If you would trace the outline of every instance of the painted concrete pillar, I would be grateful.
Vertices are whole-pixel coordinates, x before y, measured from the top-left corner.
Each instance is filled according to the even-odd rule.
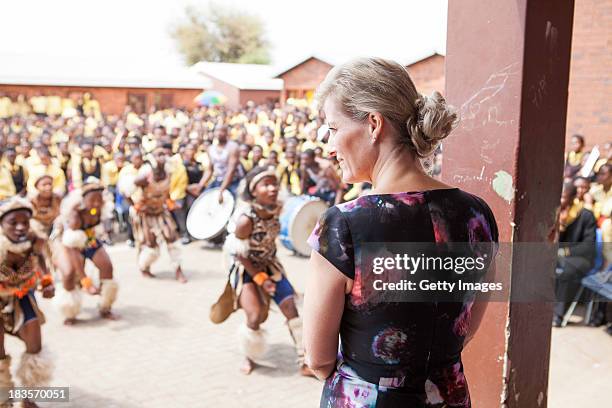
[[[573,9],[573,1],[537,0],[498,1],[492,0],[449,1],[446,67],[446,98],[461,111],[461,125],[444,144],[442,179],[484,198],[494,211],[500,231],[500,242],[544,242],[553,225],[561,191]],[[490,303],[477,336],[468,346],[463,357],[474,408],[488,408],[500,406],[527,408],[547,406],[547,396],[552,304],[543,302],[504,302]],[[554,272],[554,258],[534,257],[518,259],[519,255],[511,254],[512,262],[498,274],[518,292],[527,283],[543,284]]]

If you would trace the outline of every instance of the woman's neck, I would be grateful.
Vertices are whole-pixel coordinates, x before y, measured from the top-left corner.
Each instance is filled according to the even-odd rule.
[[[386,154],[381,154],[378,159],[372,171],[371,179],[372,181],[372,193],[391,193],[403,191],[415,191],[444,186],[443,184],[425,174],[420,162],[416,156],[410,152],[408,148],[403,146],[396,146]]]

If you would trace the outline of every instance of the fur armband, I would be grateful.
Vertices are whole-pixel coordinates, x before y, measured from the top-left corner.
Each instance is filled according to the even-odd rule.
[[[131,197],[135,193],[138,188],[135,183],[136,176],[132,175],[122,175],[119,179],[117,183],[117,190],[125,197]]]
[[[250,248],[249,239],[239,239],[232,233],[227,236],[223,247],[226,252],[233,256],[235,255],[248,256],[249,250]]]
[[[62,244],[67,247],[79,249],[85,248],[88,238],[85,232],[81,230],[65,229],[62,236]]]

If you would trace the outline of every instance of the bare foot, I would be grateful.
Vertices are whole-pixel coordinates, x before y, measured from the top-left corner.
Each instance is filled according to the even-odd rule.
[[[91,295],[99,295],[100,293],[100,288],[94,287],[96,286],[89,286],[91,287],[87,288],[87,293],[89,293]]]
[[[154,276],[150,271],[151,270],[144,270],[142,271],[141,272],[143,276],[143,277],[148,278],[155,278],[155,274]]]
[[[113,313],[109,310],[105,311],[100,311],[100,315],[103,319],[114,320],[118,320],[119,318],[119,316]]]
[[[64,325],[69,325],[67,326],[75,325],[77,323],[77,319],[75,318],[66,318],[64,321]]]
[[[26,400],[22,401],[22,406],[25,408],[38,408],[39,406],[35,403],[29,400]]]
[[[246,358],[240,368],[240,370],[243,374],[248,375],[252,372],[254,368],[254,364],[250,359]]]
[[[305,364],[301,366],[299,370],[302,376],[313,377],[317,378],[316,377],[313,371]]]
[[[184,275],[180,267],[176,271],[176,280],[180,282],[181,283],[187,283],[187,279]]]

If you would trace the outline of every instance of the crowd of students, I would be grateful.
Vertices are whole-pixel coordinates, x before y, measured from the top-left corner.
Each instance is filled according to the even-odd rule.
[[[610,272],[612,268],[612,143],[607,143],[602,147],[587,151],[584,136],[574,134],[571,139],[570,150],[566,153],[564,171],[564,181],[559,214],[558,231],[559,251],[555,286],[558,303],[556,304],[553,325],[561,328],[564,324],[564,317],[579,291],[583,277],[593,274],[598,274],[598,280],[602,285],[612,280]],[[605,326],[608,334],[612,335],[612,327],[607,310],[608,302],[599,302],[587,324],[594,327]]]
[[[34,382],[20,378],[22,385],[47,385],[51,378],[51,364],[39,338],[25,336],[29,331],[39,331],[45,317],[35,301],[35,289],[40,289],[45,297],[52,297],[67,326],[79,323],[83,293],[101,296],[98,305],[101,318],[117,319],[113,308],[119,289],[113,263],[105,249],[122,233],[126,233],[129,246],[135,247],[138,268],[144,278],[154,278],[151,267],[159,257],[161,248],[167,250],[178,281],[185,284],[188,278],[183,274],[179,241],[186,245],[193,241],[186,228],[187,213],[200,194],[218,189],[220,201],[225,189],[250,206],[240,208],[242,221],[252,223],[250,230],[240,229],[230,232],[226,241],[236,241],[243,250],[247,241],[247,251],[238,251],[233,256],[248,254],[251,263],[243,259],[244,268],[231,267],[243,275],[242,284],[234,288],[237,297],[244,286],[252,296],[256,287],[248,284],[250,279],[269,294],[283,312],[298,355],[298,365],[303,375],[313,375],[305,365],[301,333],[301,320],[292,299],[295,293],[275,255],[281,205],[276,202],[277,196],[306,195],[317,197],[330,205],[357,197],[368,185],[346,185],[340,180],[338,161],[326,150],[329,135],[318,112],[305,107],[249,104],[237,110],[220,107],[200,107],[193,110],[152,108],[146,113],[136,113],[128,105],[122,115],[103,115],[97,101],[90,95],[67,99],[62,106],[54,96],[38,95],[29,99],[0,97],[0,267],[11,272],[0,277],[0,285],[8,292],[0,300],[11,303],[14,309],[4,308],[1,318],[16,324],[6,327],[26,341],[26,350],[19,371],[38,374]],[[247,375],[254,367],[253,352],[262,349],[259,307],[251,301],[240,304],[247,313],[248,324],[241,328],[241,346],[246,357],[244,371]],[[2,355],[0,346],[0,383],[12,382],[10,358]],[[84,271],[88,259],[100,274],[97,283]],[[36,264],[38,275],[34,276],[30,264]]]
[[[248,104],[236,110],[219,107],[202,107],[189,111],[175,108],[159,110],[153,107],[146,113],[138,114],[127,107],[122,115],[102,115],[98,102],[89,93],[77,98],[63,98],[38,95],[27,101],[23,96],[13,100],[0,95],[0,144],[2,151],[0,166],[0,200],[16,195],[31,196],[37,192],[36,183],[44,176],[51,179],[53,192],[60,201],[70,190],[81,188],[85,180],[92,177],[98,179],[114,204],[114,217],[105,219],[103,241],[111,245],[116,226],[128,232],[128,245],[135,246],[129,211],[132,201],[120,188],[120,180],[134,178],[143,164],[153,161],[156,147],[164,147],[170,166],[170,200],[168,206],[184,245],[192,241],[186,228],[186,218],[192,204],[201,193],[212,186],[236,192],[239,182],[256,166],[273,166],[280,182],[280,195],[309,195],[318,197],[331,205],[355,198],[367,185],[345,185],[340,181],[338,162],[326,152],[327,132],[320,132],[324,122],[318,112],[306,107]],[[593,152],[586,152],[584,137],[575,134],[565,160],[563,194],[559,214],[559,242],[574,242],[560,251],[556,288],[558,298],[565,301],[557,304],[553,324],[560,326],[568,305],[580,287],[580,280],[594,268],[596,255],[595,246],[575,246],[577,242],[595,242],[598,235],[604,243],[612,242],[612,173],[612,143],[604,144],[585,175],[584,168]],[[590,323],[596,326],[608,323],[604,304],[597,309]],[[604,249],[602,270],[612,258]],[[440,161],[438,154],[433,171],[439,173]],[[574,248],[588,248],[578,254]]]
[[[113,224],[129,229],[131,245],[133,241],[128,214],[129,203],[117,188],[121,178],[135,173],[141,165],[151,159],[154,148],[160,144],[168,147],[169,161],[172,165],[171,208],[184,244],[192,241],[185,227],[185,219],[191,205],[204,189],[220,185],[227,172],[231,172],[231,179],[238,182],[251,169],[259,165],[273,166],[277,171],[281,185],[281,194],[312,195],[332,204],[355,198],[364,186],[348,186],[341,183],[337,161],[327,155],[325,144],[327,135],[318,133],[323,121],[316,111],[304,107],[248,104],[237,111],[220,107],[203,107],[188,111],[175,108],[160,110],[153,107],[146,113],[136,114],[128,105],[122,115],[102,115],[98,102],[89,94],[79,98],[60,98],[62,109],[53,108],[52,96],[37,96],[30,98],[29,103],[22,97],[13,100],[0,96],[0,145],[2,149],[0,172],[0,200],[18,194],[25,196],[35,192],[34,182],[43,174],[52,176],[54,193],[60,197],[81,186],[87,177],[96,177],[115,198],[116,222],[108,221],[105,242],[112,243]]]
[[[243,222],[252,223],[250,231],[235,231],[239,243],[249,241],[246,253],[253,262],[241,261],[247,265],[243,285],[252,291],[249,278],[268,291],[284,313],[296,350],[302,375],[312,375],[304,364],[300,319],[292,300],[294,292],[275,256],[281,206],[276,203],[277,195],[308,195],[317,197],[331,205],[356,196],[364,186],[346,186],[340,180],[337,160],[326,153],[327,132],[318,132],[323,123],[317,111],[293,106],[248,104],[239,110],[202,107],[192,110],[151,108],[148,113],[138,114],[128,106],[122,115],[102,115],[98,102],[89,95],[68,101],[61,110],[52,96],[37,95],[29,100],[0,98],[0,259],[1,314],[5,330],[20,337],[27,346],[17,371],[23,386],[48,386],[53,366],[43,350],[39,332],[45,318],[35,299],[36,288],[54,302],[66,325],[78,324],[83,295],[98,295],[99,316],[106,319],[118,319],[113,309],[119,289],[112,260],[105,249],[123,228],[127,233],[128,244],[136,248],[136,266],[144,278],[154,278],[151,267],[159,257],[161,248],[167,249],[177,282],[188,282],[182,270],[179,237],[184,245],[192,241],[185,224],[192,203],[205,191],[219,192],[219,200],[227,189],[238,199],[240,185],[243,199],[252,206]],[[242,343],[247,357],[251,356],[260,340],[259,323],[251,321],[243,328]],[[10,357],[3,353],[0,341],[0,384],[13,385]],[[84,272],[87,259],[96,267],[98,278],[94,279]],[[255,363],[247,358],[244,372],[248,374]],[[251,313],[256,304],[242,306]],[[274,273],[260,272],[269,266]],[[0,406],[6,402],[5,396],[0,396]]]

